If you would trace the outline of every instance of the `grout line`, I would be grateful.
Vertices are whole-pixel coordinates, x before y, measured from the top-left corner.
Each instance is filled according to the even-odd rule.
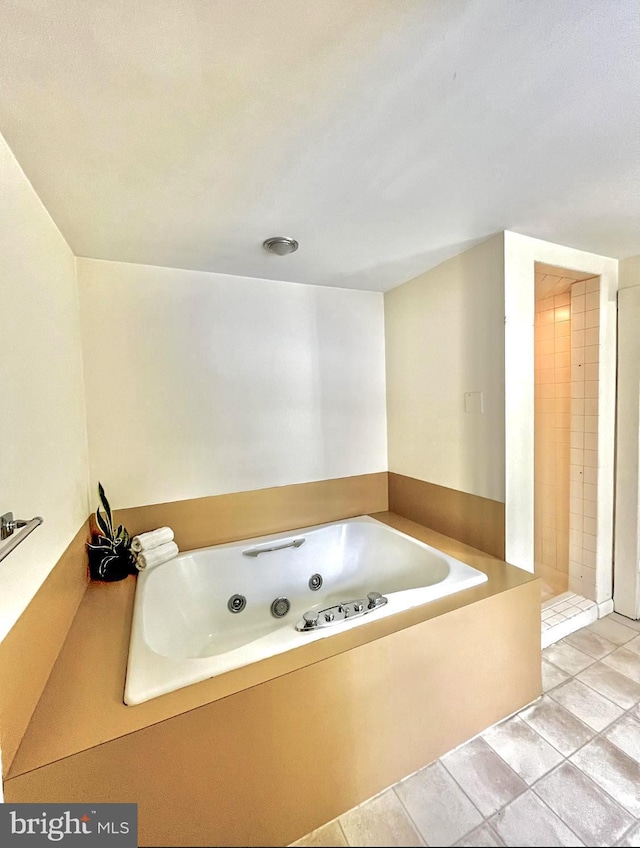
[[[634,820],[634,824],[631,825],[629,829],[638,821],[635,817],[620,801],[615,798],[577,765],[572,759],[576,754],[601,737],[603,733],[610,725],[608,725],[601,732],[597,733],[589,740],[573,752],[568,756],[563,758],[563,762],[559,763],[552,769],[544,775],[539,778],[529,787],[546,806],[549,806],[541,795],[536,790],[537,785],[546,777],[566,763],[567,763],[580,772],[582,776],[595,786],[598,790],[625,812],[629,814]],[[553,809],[549,807],[555,814],[571,832],[575,833],[568,823],[557,813]],[[624,834],[620,838],[624,838]],[[574,834],[579,838],[577,834]]]
[[[585,669],[584,669],[576,675],[572,675],[569,680],[562,682],[552,689],[556,689],[563,685],[567,684],[573,680],[585,686],[598,695],[611,703],[615,706],[621,709],[625,712],[628,710],[621,706],[623,705],[618,704],[609,697],[605,695],[596,689],[587,682],[579,678],[578,675],[592,667],[593,666],[589,666]],[[620,672],[617,672],[631,682],[636,684],[640,686],[640,684]],[[606,667],[609,668],[613,671],[618,671],[608,666]],[[564,706],[557,701],[555,702],[560,704],[560,706]],[[551,690],[550,691],[544,694],[550,694]],[[575,714],[571,714],[578,718]],[[628,709],[633,709],[633,706]],[[572,710],[567,710],[570,712]],[[587,722],[582,722],[585,724]],[[566,707],[563,708],[567,709]]]
[[[616,846],[620,846],[622,842],[635,827],[640,823],[640,819],[635,819],[635,821],[630,825],[628,829],[624,831],[624,832],[616,844]]]
[[[594,734],[587,742],[577,748],[568,755],[563,754],[555,744],[547,739],[534,727],[524,718],[522,720],[536,733],[565,759],[567,759],[595,738],[595,731],[565,707],[554,700],[554,704],[569,714],[571,718],[572,718],[584,727],[588,731]],[[554,769],[557,766],[553,766],[547,774]]]
[[[488,818],[483,817],[483,821],[478,825],[477,825],[454,843],[454,846],[458,845],[461,840],[470,838],[481,828],[486,826],[497,841],[496,845],[502,846],[506,846],[506,844],[493,825]],[[485,843],[476,843],[480,845]],[[492,817],[497,814],[492,814]]]
[[[485,819],[484,823],[502,844],[506,846],[506,844],[496,828],[489,819]],[[493,814],[492,818],[498,814]]]
[[[428,843],[426,836],[418,826],[396,789],[400,781],[391,787],[396,798],[399,802],[406,815],[421,839],[426,847]],[[423,767],[427,769],[427,766]]]
[[[578,766],[571,758],[573,757],[582,750],[600,738],[608,742],[618,749],[627,759],[639,766],[640,764],[613,742],[603,735],[610,727],[629,713],[636,708],[638,702],[629,708],[599,731],[596,732],[593,728],[588,728],[594,732],[594,736],[582,745],[580,746],[568,756],[564,757],[564,761],[568,762],[595,786],[619,807],[635,819],[636,824],[638,820],[632,812],[627,809],[621,802],[614,797]],[[530,787],[535,790],[535,786],[545,777],[553,771],[560,767],[564,763],[559,763],[559,764],[540,778],[537,779]],[[579,722],[580,720],[577,716],[569,711]],[[536,792],[540,800],[544,800]],[[569,828],[569,825],[563,820],[563,821]],[[621,839],[625,837],[622,835]]]
[[[613,797],[610,793],[598,784],[577,765],[570,759],[573,757],[580,751],[600,737],[601,738],[613,745],[630,761],[639,765],[636,761],[620,748],[613,742],[603,735],[611,726],[635,709],[639,702],[637,702],[627,709],[622,708],[620,705],[612,701],[601,693],[594,689],[582,680],[577,680],[577,682],[582,683],[590,689],[596,694],[599,695],[613,705],[623,710],[622,714],[615,718],[599,731],[597,731],[588,725],[583,721],[574,713],[552,697],[551,692],[556,688],[577,679],[577,674],[570,674],[563,669],[561,669],[557,666],[554,666],[566,674],[569,674],[569,678],[567,680],[548,691],[542,693],[542,696],[546,695],[550,696],[555,703],[562,708],[589,730],[594,735],[586,742],[577,748],[568,756],[566,756],[540,734],[523,719],[533,732],[537,734],[542,740],[548,744],[562,756],[562,761],[534,781],[531,785],[526,785],[525,792],[530,789],[535,792],[537,798],[541,801],[548,807],[548,806],[544,800],[535,790],[535,786],[546,777],[559,768],[565,763],[569,763],[575,768],[602,793],[624,811],[634,818],[634,822],[625,832],[621,837],[622,840],[625,834],[631,830],[639,820],[635,818],[631,812],[619,801]],[[490,820],[492,818],[524,794],[524,792],[520,792],[488,817],[484,817],[484,821],[491,827]],[[523,783],[524,783],[523,779],[515,771],[486,740],[482,739],[490,748],[501,759],[504,764],[514,772]],[[577,836],[569,825],[559,814],[552,810],[553,814],[573,833]],[[468,796],[463,787],[456,781],[454,776],[451,775],[454,780],[461,788],[464,794]],[[629,678],[621,672],[617,672],[632,682],[636,682]],[[524,707],[515,714],[519,716],[521,712],[529,707]],[[591,667],[595,663],[591,663],[587,668]],[[495,723],[498,724],[503,723],[501,722],[503,721]],[[450,775],[451,773],[447,768],[447,770]],[[595,658],[589,657],[591,659]],[[611,670],[616,671],[616,669]],[[581,672],[576,673],[580,674]]]
[[[572,675],[568,672],[550,660],[543,656],[542,657],[543,660],[554,667],[559,671],[572,677]],[[560,683],[555,686],[550,688],[557,688],[555,687],[563,684]],[[568,682],[567,680],[562,682]],[[547,694],[544,692],[543,690],[543,694]],[[558,644],[557,642],[553,644]],[[543,651],[545,650],[547,649],[543,649]]]
[[[543,743],[545,743],[551,747],[561,756],[563,760],[567,760],[568,756],[562,753],[553,743],[548,740],[538,731],[533,727],[517,712],[516,717],[520,718],[531,731],[542,740]],[[562,765],[562,762],[557,763],[551,767],[543,774],[538,777],[532,784],[527,784],[527,788],[531,788],[535,782],[536,783],[561,765]],[[580,721],[576,716],[560,704],[558,702],[554,702],[559,706],[567,712],[574,718],[584,725],[588,730],[592,731],[593,729],[588,727],[585,723]],[[496,749],[491,746],[491,743],[485,740],[495,753],[508,765],[504,759]],[[522,777],[519,774],[518,777],[526,783]],[[529,708],[525,707],[522,711]],[[504,806],[507,806],[510,801]],[[592,739],[588,740],[592,742]],[[572,756],[574,752],[569,756]],[[565,681],[568,682],[570,681]],[[589,743],[584,743],[587,744]],[[580,749],[575,749],[578,750]],[[518,797],[520,796],[515,796]]]
[[[541,797],[538,793],[534,791],[533,786],[529,788],[531,788],[535,796],[550,811],[579,841],[582,842],[582,840],[569,824],[565,821],[563,817],[561,816],[548,805],[544,798]],[[554,768],[558,768],[565,763],[569,759],[565,757],[562,763],[560,763]],[[546,774],[550,774],[553,769]]]
[[[586,656],[591,656],[596,662],[600,662],[604,657],[609,655],[609,654],[614,652],[617,647],[614,644],[614,647],[606,653],[599,657],[592,657],[591,653]],[[576,633],[580,632],[579,630],[567,635],[564,639],[568,639]],[[578,650],[582,650],[582,652],[586,654],[586,651],[580,648],[575,648]],[[575,647],[570,641],[569,643],[571,647]],[[605,640],[608,641],[610,640]],[[614,643],[609,643],[612,644]]]
[[[604,735],[607,730],[615,723],[623,718],[633,710],[636,708],[638,702],[625,710],[620,705],[616,704],[605,696],[590,687],[588,687],[615,706],[623,710],[622,714],[618,716],[599,731],[595,731],[595,729],[590,727],[571,711],[554,699],[552,700],[568,712],[577,720],[595,734],[586,742],[580,746],[568,756],[566,756],[559,751],[558,752],[563,757],[562,761],[539,777],[530,785],[527,788],[532,790],[541,801],[546,804],[544,800],[537,792],[535,788],[543,779],[553,772],[561,767],[564,763],[568,762],[575,768],[602,793],[612,801],[621,809],[630,815],[634,819],[634,823],[625,831],[625,835],[638,822],[633,813],[618,800],[611,795],[608,791],[601,786],[580,768],[571,758],[593,742],[600,738],[617,748],[625,758],[639,766],[640,764],[618,746],[614,742]],[[496,815],[524,793],[519,793],[506,804],[494,813],[493,813],[491,817]],[[577,836],[567,822],[559,815],[552,810],[559,820],[573,833]],[[531,727],[531,730],[539,736],[543,741],[552,746],[554,750],[558,750],[539,733],[535,729]],[[509,765],[491,745],[487,742],[491,748],[510,769]],[[572,680],[576,680],[576,674],[570,676],[569,680],[568,680],[563,683],[568,683]],[[624,834],[620,837],[624,839]],[[542,693],[546,695],[551,693]],[[488,822],[488,818],[484,820]],[[630,680],[632,678],[626,678]],[[526,721],[527,726],[529,726]]]
[[[566,758],[565,761],[574,768],[601,793],[603,794],[618,807],[628,814],[633,819],[635,824],[638,821],[632,813],[619,801],[615,798],[605,789],[594,780],[575,763],[570,760],[570,758]],[[535,788],[543,778],[541,778],[531,787],[541,801],[545,801],[538,793]],[[561,763],[555,768],[559,768],[565,763]],[[562,819],[561,819],[568,828],[570,826]],[[589,742],[594,742],[596,737]],[[577,750],[582,750],[585,746]],[[571,756],[575,755],[576,751]],[[555,771],[556,769],[551,770]]]
[[[339,830],[342,835],[345,842],[347,846],[350,846],[350,843],[345,832],[339,819],[339,817],[337,817],[337,818],[333,820],[337,823]]]
[[[487,817],[482,812],[472,800],[464,788],[446,766],[443,761],[442,764],[454,781],[460,788],[465,796],[467,797],[483,818],[484,821],[488,823],[491,818],[501,811],[513,801],[522,796],[530,788],[522,778],[515,771],[489,744],[486,740],[482,740],[492,752],[494,752],[504,764],[516,777],[520,782],[524,784],[524,790],[519,792],[498,808]],[[502,723],[502,720],[496,723],[497,724]],[[481,738],[478,736],[473,739]],[[492,724],[490,727],[496,726]],[[512,718],[513,716],[508,717]]]

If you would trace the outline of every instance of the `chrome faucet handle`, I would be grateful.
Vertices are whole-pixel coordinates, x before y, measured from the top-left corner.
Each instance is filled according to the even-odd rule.
[[[314,611],[308,611],[303,614],[304,625],[305,629],[310,629],[317,626],[318,622],[318,613]]]
[[[368,593],[367,596],[369,602],[367,608],[372,609],[379,605],[382,600],[382,595],[378,592],[373,591]]]

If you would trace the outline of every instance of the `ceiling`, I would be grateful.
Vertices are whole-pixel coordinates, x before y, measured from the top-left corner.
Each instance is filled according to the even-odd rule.
[[[544,300],[552,296],[566,293],[570,291],[572,285],[577,282],[589,279],[594,279],[593,275],[568,269],[564,269],[541,263],[535,263],[535,301]]]
[[[503,229],[618,258],[640,253],[640,116],[638,0],[192,0],[3,0],[0,12],[0,130],[76,255],[306,283],[383,291],[401,283]],[[298,252],[284,258],[268,254],[260,247],[265,237],[292,236],[301,243]]]

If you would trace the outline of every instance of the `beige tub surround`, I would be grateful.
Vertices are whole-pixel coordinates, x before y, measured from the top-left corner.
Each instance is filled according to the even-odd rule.
[[[383,473],[321,481],[122,510],[115,512],[116,521],[125,525],[133,535],[150,529],[174,524],[183,548],[189,549],[338,519],[387,509],[387,473]],[[0,741],[4,774],[7,774],[61,648],[66,638],[89,581],[86,544],[95,530],[95,513],[91,513],[24,612],[0,645]],[[121,620],[130,621],[132,610],[121,610]],[[93,587],[98,593],[110,591],[107,583]],[[94,667],[95,659],[87,657],[87,667]],[[110,598],[116,598],[118,591],[114,583]],[[128,582],[135,586],[133,576]]]
[[[124,525],[132,536],[166,525],[172,528],[176,544],[183,551],[314,525],[388,509],[387,472],[375,473],[199,498],[114,510],[114,520]]]
[[[343,633],[132,707],[122,703],[135,579],[89,587],[4,785],[7,801],[127,800],[139,803],[140,845],[284,845],[360,802],[536,698],[541,692],[540,662],[539,582],[531,575],[397,515],[382,512],[376,518],[487,573],[488,583]],[[333,780],[316,764],[329,761],[341,780]],[[199,816],[183,815],[196,804]]]
[[[399,474],[389,472],[389,508],[392,512],[410,519],[503,560],[505,544],[504,503]]]

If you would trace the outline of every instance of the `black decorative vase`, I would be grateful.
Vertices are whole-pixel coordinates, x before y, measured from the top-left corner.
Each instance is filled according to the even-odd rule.
[[[135,564],[133,556],[129,550],[123,551],[123,553],[117,556],[98,548],[88,547],[88,557],[90,578],[95,581],[108,582],[113,582],[121,580],[127,577],[128,575],[136,572]]]

